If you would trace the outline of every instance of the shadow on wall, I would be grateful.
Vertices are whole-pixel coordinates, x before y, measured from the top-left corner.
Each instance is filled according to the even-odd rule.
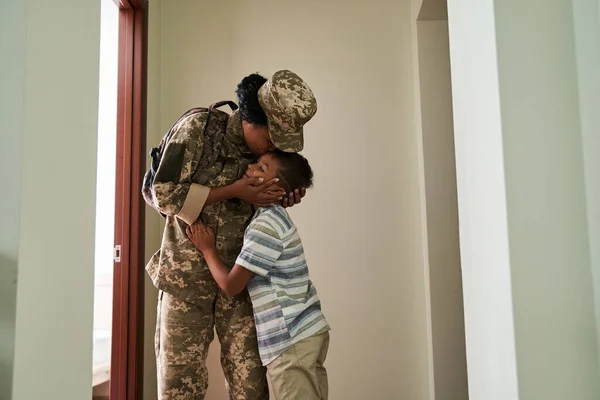
[[[17,264],[16,260],[8,258],[4,255],[0,255],[0,336],[2,339],[0,342],[0,398],[5,399],[11,398],[13,368],[14,348],[15,316],[16,312]]]

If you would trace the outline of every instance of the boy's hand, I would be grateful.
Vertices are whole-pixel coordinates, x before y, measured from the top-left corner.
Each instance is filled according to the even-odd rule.
[[[276,178],[265,182],[262,178],[253,177],[253,178],[242,177],[231,185],[234,187],[236,197],[258,207],[262,207],[271,206],[282,199],[282,194],[277,192],[269,193],[267,191],[270,187],[277,183],[280,180]]]
[[[199,250],[203,253],[210,251],[215,250],[215,237],[213,232],[211,228],[202,224],[200,221],[196,221],[195,223],[187,227],[186,230],[187,235],[194,245]]]
[[[282,202],[282,206],[285,208],[293,207],[296,203],[297,204],[301,203],[302,199],[305,195],[306,194],[306,190],[307,189],[303,188],[300,190],[296,189],[296,190],[288,194],[283,198]]]

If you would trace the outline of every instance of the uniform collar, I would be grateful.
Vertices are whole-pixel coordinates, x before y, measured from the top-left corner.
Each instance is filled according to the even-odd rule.
[[[237,146],[242,154],[252,154],[245,141],[242,126],[241,116],[239,110],[235,110],[230,116],[228,120],[227,127],[227,137],[233,144]]]

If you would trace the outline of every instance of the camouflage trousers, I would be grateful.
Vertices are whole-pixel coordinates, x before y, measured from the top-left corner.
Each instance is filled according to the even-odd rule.
[[[229,388],[229,399],[234,400],[265,400],[269,398],[266,376],[266,369],[262,365],[259,357],[256,332],[250,300],[246,291],[235,297],[229,297],[217,288],[214,298],[201,305],[187,303],[174,296],[161,291],[159,296],[155,345],[158,379],[158,394],[160,400],[204,400],[208,385],[208,373],[205,363],[210,343],[212,342],[215,328],[221,345],[221,363]]]

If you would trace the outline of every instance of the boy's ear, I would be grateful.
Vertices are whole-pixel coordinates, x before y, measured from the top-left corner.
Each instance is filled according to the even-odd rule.
[[[283,188],[277,187],[279,188],[275,188],[267,190],[266,193],[272,195],[277,195],[281,196],[285,194],[285,190]]]

